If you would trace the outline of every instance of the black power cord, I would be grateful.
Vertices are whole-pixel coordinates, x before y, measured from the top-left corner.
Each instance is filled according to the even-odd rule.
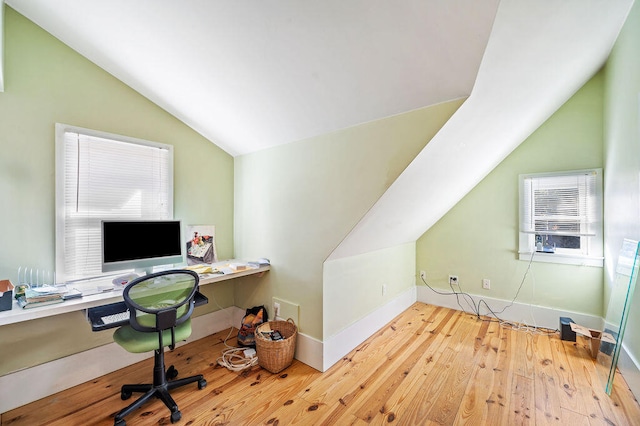
[[[509,326],[513,328],[522,328],[520,324],[515,324],[500,318],[497,314],[502,314],[505,310],[513,305],[519,294],[523,286],[530,271],[535,253],[533,250],[531,256],[524,274],[515,295],[511,301],[499,311],[492,310],[488,303],[482,298],[476,303],[473,296],[461,290],[459,283],[457,284],[460,291],[456,290],[450,281],[451,292],[440,291],[429,285],[421,273],[421,279],[428,288],[436,294],[448,296],[456,296],[456,300],[458,305],[464,313],[474,315],[478,320],[493,322],[498,322],[503,326]],[[527,329],[532,330],[544,331],[545,333],[552,334],[559,330],[554,330],[542,329],[536,326],[532,327],[526,326]],[[483,305],[488,312],[485,316],[492,316],[496,319],[486,319],[482,318],[483,314],[482,315],[479,308]],[[468,312],[461,304],[460,297],[472,308],[472,312]]]

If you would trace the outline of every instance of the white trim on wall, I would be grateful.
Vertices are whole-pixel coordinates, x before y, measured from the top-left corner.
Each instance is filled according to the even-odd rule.
[[[411,287],[389,302],[360,320],[344,329],[335,335],[329,338],[323,342],[323,363],[320,371],[324,372],[337,362],[343,357],[407,309],[416,302],[416,287]]]
[[[583,325],[589,328],[599,329],[603,329],[603,319],[597,316],[559,310],[547,307],[514,302],[512,306],[499,315],[501,319],[554,330],[559,328],[559,317],[569,317],[577,324]],[[437,294],[424,285],[419,285],[417,288],[417,301],[438,306],[461,310],[461,308],[456,301],[456,297],[452,296]],[[477,305],[478,300],[482,299],[488,303],[494,311],[500,311],[511,302],[505,300],[471,295],[474,299]],[[480,312],[484,315],[486,312]]]
[[[0,389],[12,389],[12,393],[0,399],[0,413],[13,409],[117,370],[150,357],[152,353],[138,354],[128,353],[115,343],[105,345],[0,377]],[[325,371],[365,340],[417,301],[414,286],[402,294],[366,317],[341,332],[328,341],[323,342],[302,333],[298,335],[296,354],[296,359],[321,372]],[[232,307],[193,318],[193,333],[186,343],[205,337],[240,323],[246,311],[237,307]],[[39,386],[30,386],[37,381]]]
[[[0,389],[11,389],[11,392],[5,392],[0,400],[0,413],[2,413],[91,380],[151,357],[153,353],[134,354],[127,352],[114,342],[105,345],[32,367],[17,371],[0,377]],[[177,346],[194,341],[241,323],[244,310],[236,307],[232,307],[192,318],[192,334],[186,342],[179,343]],[[38,382],[38,387],[32,384]],[[229,324],[230,319],[234,324]]]
[[[130,354],[113,342],[103,346],[0,377],[0,389],[12,389],[11,394],[0,399],[0,413],[10,410],[71,387],[91,380],[147,358],[151,354]],[[410,288],[375,311],[323,342],[299,332],[295,357],[300,361],[321,372],[326,371],[343,357],[407,309],[417,301],[459,310],[455,298],[436,294],[423,285]],[[559,317],[564,316],[590,328],[602,328],[603,318],[573,312],[561,311],[541,306],[514,303],[512,308],[508,308],[501,316],[505,320],[522,321],[528,324],[553,329],[559,328]],[[245,311],[237,307],[232,307],[193,318],[193,332],[187,343],[210,335],[240,323]],[[640,395],[640,369],[638,362],[628,353],[623,345],[620,360],[620,368],[633,394]],[[508,301],[484,298],[499,311]],[[41,385],[36,387],[28,385],[36,381]],[[524,319],[523,312],[529,317]]]
[[[620,372],[623,376],[629,388],[637,399],[640,394],[640,365],[637,359],[628,351],[626,346],[623,341],[618,362],[618,367]]]

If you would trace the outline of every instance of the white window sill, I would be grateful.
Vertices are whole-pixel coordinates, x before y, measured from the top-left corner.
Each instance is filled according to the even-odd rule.
[[[557,253],[547,253],[535,252],[533,256],[533,261],[541,262],[565,264],[581,266],[602,267],[604,266],[604,257],[589,256],[573,255]],[[530,251],[521,251],[519,254],[519,259],[527,261],[531,260],[532,252]]]

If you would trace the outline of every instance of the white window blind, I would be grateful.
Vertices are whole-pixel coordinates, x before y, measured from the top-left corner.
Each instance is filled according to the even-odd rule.
[[[558,173],[525,175],[520,175],[520,253],[535,251],[557,254],[561,257],[575,256],[583,258],[589,257],[601,259],[602,253],[602,181],[600,169],[593,169]]]
[[[535,234],[556,235],[589,236],[595,235],[594,227],[598,224],[598,217],[596,191],[596,172],[586,172],[573,175],[529,177],[524,177],[523,221],[521,228],[522,232]]]
[[[101,276],[101,219],[171,219],[173,215],[173,152],[171,146],[57,124],[56,132],[57,156],[56,163],[57,175],[56,270],[61,279],[70,280]]]

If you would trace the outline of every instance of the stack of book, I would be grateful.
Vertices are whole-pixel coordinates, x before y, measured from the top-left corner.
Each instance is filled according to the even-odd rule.
[[[261,258],[256,261],[249,261],[248,263],[249,267],[255,268],[259,268],[264,266],[268,266],[271,264],[270,263],[269,259],[263,258]]]
[[[24,295],[18,298],[18,303],[22,308],[27,309],[63,302],[63,294],[66,289],[62,289],[54,286],[47,286],[43,287],[26,288]]]

